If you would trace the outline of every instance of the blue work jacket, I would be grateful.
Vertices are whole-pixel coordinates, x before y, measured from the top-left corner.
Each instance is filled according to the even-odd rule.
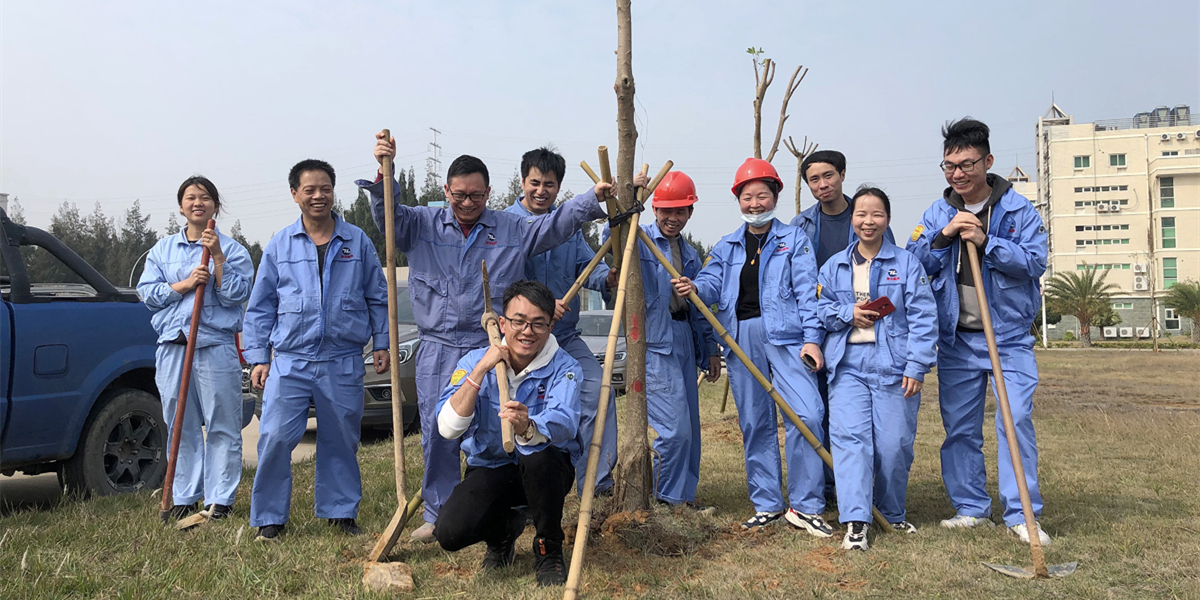
[[[1015,340],[1028,334],[1041,303],[1040,277],[1045,273],[1048,249],[1045,228],[1040,217],[1030,201],[1010,188],[999,200],[993,208],[988,226],[986,246],[980,251],[981,273],[997,341]],[[932,281],[932,287],[940,315],[940,344],[954,346],[959,312],[957,279],[961,245],[957,238],[947,248],[931,249],[932,241],[958,211],[943,199],[938,199],[924,214],[906,246],[907,250],[919,259]]]
[[[821,221],[819,217],[821,206],[819,202],[802,211],[790,222],[791,226],[801,228],[815,246],[820,243],[820,235]],[[849,230],[848,245],[858,241],[858,237],[851,226]],[[885,239],[894,244],[895,240],[889,225],[885,232]],[[849,205],[852,201],[851,197],[844,195],[845,200]]]
[[[527,406],[530,420],[548,440],[545,444],[527,446],[516,444],[516,452],[527,455],[543,450],[550,445],[575,455],[579,453],[579,444],[576,438],[581,417],[580,388],[582,370],[578,362],[566,351],[559,347],[548,364],[531,372],[511,393],[514,400]],[[517,463],[517,457],[503,451],[501,429],[499,392],[496,371],[492,369],[484,378],[476,401],[474,418],[462,438],[461,449],[466,455],[468,466],[491,468]],[[466,376],[472,371],[487,351],[486,347],[470,351],[459,361],[450,383],[442,393],[434,414],[439,414],[452,395],[465,383]]]
[[[545,284],[558,299],[562,298],[595,255],[581,232],[577,231],[564,243],[527,260],[525,264],[525,278]],[[554,324],[553,333],[561,346],[571,339],[580,335],[578,327],[580,300],[578,294],[569,305],[570,310]],[[606,302],[610,298],[606,281],[610,268],[602,260],[585,282],[584,287],[601,293]],[[523,217],[530,225],[541,215],[534,215],[524,206],[520,198],[505,211]],[[554,211],[558,207],[552,207],[550,211]]]
[[[151,323],[158,334],[158,343],[170,342],[189,332],[195,299],[195,289],[181,295],[170,285],[185,280],[198,265],[204,247],[198,242],[189,242],[185,230],[160,239],[149,252],[137,288],[146,306],[153,312]],[[221,286],[217,287],[213,276],[205,287],[196,345],[202,347],[235,343],[235,334],[242,330],[243,304],[250,295],[253,266],[248,251],[231,238],[216,231],[225,260],[222,266]],[[208,264],[210,275],[215,273],[215,263],[211,258]]]
[[[924,382],[924,374],[929,372],[936,362],[936,347],[938,336],[936,304],[924,269],[916,257],[886,240],[869,268],[871,301],[886,295],[895,308],[894,312],[877,320],[874,325],[877,364],[882,374],[890,376],[897,382],[903,376]],[[853,310],[856,302],[853,281],[853,254],[858,245],[856,241],[845,250],[831,257],[820,271],[819,315],[823,326],[828,332],[823,350],[829,381],[836,379],[839,364],[844,356],[848,337],[853,328]]]
[[[489,342],[480,322],[484,307],[480,264],[486,259],[493,310],[502,315],[504,291],[512,284],[526,278],[526,263],[530,258],[563,244],[579,231],[582,223],[608,216],[597,201],[593,189],[566,202],[555,210],[531,220],[514,213],[485,209],[465,237],[451,208],[395,206],[395,227],[396,249],[407,254],[409,269],[409,289],[420,339],[460,348],[478,348]],[[374,221],[384,231],[383,182],[359,180],[357,184],[369,192]],[[395,194],[401,191],[397,184]]]
[[[372,242],[360,228],[346,222],[334,213],[335,229],[326,252],[322,279],[318,280],[317,247],[305,231],[301,219],[279,232],[268,242],[261,260],[245,319],[244,354],[246,361],[253,364],[269,363],[272,348],[275,353],[308,360],[328,360],[361,354],[373,333],[375,350],[388,349],[387,286],[383,271]]]
[[[815,251],[808,237],[802,230],[775,219],[762,245],[758,272],[760,309],[768,339],[772,344],[805,343],[822,344],[824,333],[817,316],[817,296],[816,289],[817,269]],[[717,317],[723,327],[736,337],[738,328],[736,309],[740,287],[740,274],[746,260],[745,233],[747,225],[743,224],[732,233],[725,236],[714,246],[704,267],[694,279],[699,297],[708,305],[718,304]]]

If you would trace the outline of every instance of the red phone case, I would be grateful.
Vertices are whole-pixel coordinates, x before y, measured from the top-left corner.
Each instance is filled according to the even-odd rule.
[[[883,296],[862,306],[861,309],[878,312],[879,314],[878,318],[882,318],[895,311],[895,307],[886,296]]]

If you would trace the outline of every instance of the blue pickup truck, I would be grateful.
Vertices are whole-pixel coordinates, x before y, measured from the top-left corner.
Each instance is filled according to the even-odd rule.
[[[46,231],[13,223],[0,209],[0,449],[0,473],[11,476],[16,470],[29,474],[57,472],[62,484],[78,495],[107,495],[154,489],[162,483],[167,462],[167,431],[154,379],[156,335],[150,324],[150,313],[133,290],[116,288],[67,246]],[[51,261],[66,282],[31,282],[25,263],[32,260]]]

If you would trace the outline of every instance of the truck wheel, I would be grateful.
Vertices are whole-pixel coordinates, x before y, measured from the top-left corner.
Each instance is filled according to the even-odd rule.
[[[97,495],[101,496],[129,493],[144,489],[153,489],[162,483],[167,465],[167,430],[162,415],[162,404],[152,395],[142,390],[124,389],[110,392],[101,398],[102,408],[86,422],[75,454],[64,465],[62,478],[70,491],[82,496]]]

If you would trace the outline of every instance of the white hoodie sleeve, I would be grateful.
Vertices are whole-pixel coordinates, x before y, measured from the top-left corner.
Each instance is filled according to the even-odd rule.
[[[464,417],[460,415],[455,411],[450,402],[445,402],[437,417],[438,429],[442,437],[446,439],[456,439],[462,436],[469,427],[474,418],[474,412],[470,415]]]

